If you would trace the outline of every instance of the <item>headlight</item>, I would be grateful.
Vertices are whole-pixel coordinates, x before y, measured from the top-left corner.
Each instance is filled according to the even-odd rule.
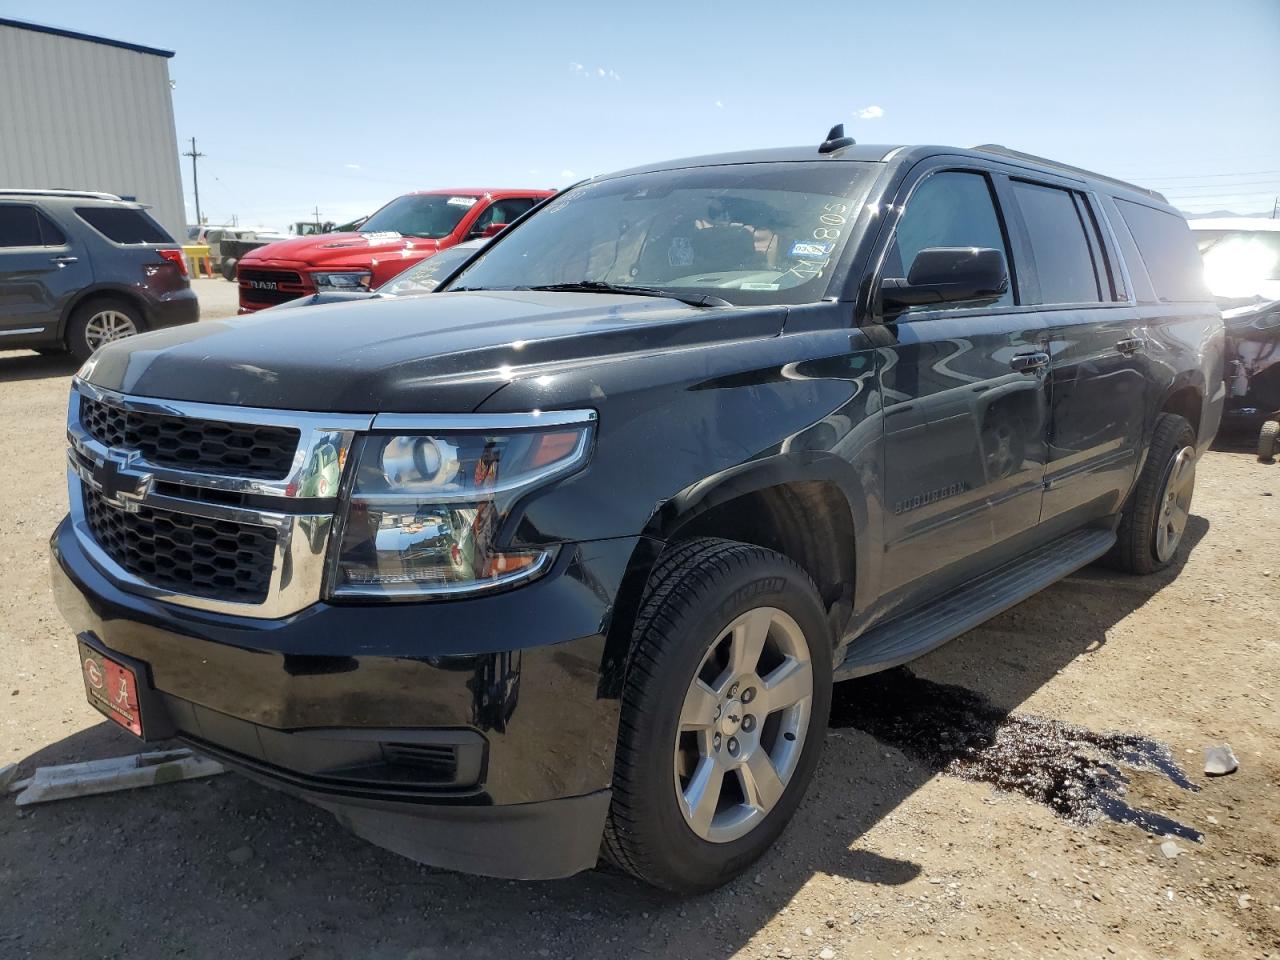
[[[345,517],[332,564],[329,595],[336,597],[424,598],[453,596],[509,586],[538,577],[550,567],[555,550],[497,550],[495,542],[514,502],[530,490],[579,469],[587,458],[593,431],[589,421],[541,429],[369,435],[360,444]]]
[[[353,291],[369,289],[371,277],[371,272],[367,270],[359,271],[323,272],[312,272],[311,276],[317,290]]]

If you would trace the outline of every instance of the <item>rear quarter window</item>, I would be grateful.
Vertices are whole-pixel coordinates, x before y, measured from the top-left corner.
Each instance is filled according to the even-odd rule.
[[[75,211],[80,218],[107,239],[119,244],[153,244],[160,243],[173,244],[173,240],[163,228],[144,211],[135,209],[110,207],[77,207]]]
[[[1137,245],[1139,253],[1158,298],[1164,301],[1193,301],[1210,299],[1210,295],[1204,284],[1203,265],[1193,236],[1185,220],[1176,214],[1117,198],[1114,202]]]

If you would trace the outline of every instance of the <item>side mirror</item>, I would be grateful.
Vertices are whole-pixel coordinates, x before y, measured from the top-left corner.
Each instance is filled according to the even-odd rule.
[[[885,278],[881,281],[879,293],[883,307],[888,310],[920,305],[959,302],[974,302],[974,306],[995,301],[1008,290],[1008,275],[1003,252],[992,248],[960,247],[934,247],[921,250],[912,263],[906,278]]]
[[[472,230],[468,236],[468,239],[490,238],[496,235],[506,228],[509,225],[505,223],[491,223],[482,228]]]

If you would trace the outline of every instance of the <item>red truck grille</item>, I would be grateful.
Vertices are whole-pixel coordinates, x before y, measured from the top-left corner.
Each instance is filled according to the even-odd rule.
[[[295,271],[256,269],[240,267],[237,272],[241,307],[248,309],[257,309],[282,303],[314,293],[314,287],[309,278]]]

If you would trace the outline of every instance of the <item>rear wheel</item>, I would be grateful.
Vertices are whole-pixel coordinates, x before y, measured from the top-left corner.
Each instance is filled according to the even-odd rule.
[[[67,328],[67,347],[78,360],[87,360],[97,348],[107,343],[133,336],[143,331],[145,327],[141,314],[137,307],[119,300],[93,300],[80,305],[73,313]]]
[[[1273,419],[1265,422],[1261,427],[1258,440],[1257,457],[1260,462],[1267,463],[1271,462],[1280,446],[1280,420]]]
[[[225,258],[221,261],[220,270],[221,274],[225,280],[232,282],[236,282],[236,268],[238,261],[234,258]]]
[[[815,587],[803,571],[786,557],[759,547],[722,540],[698,540],[676,546],[660,561],[635,626],[635,645],[624,690],[612,805],[605,835],[605,853],[615,864],[651,884],[680,893],[717,887],[745,869],[773,843],[795,811],[818,763],[830,708],[832,650],[827,622]]]
[[[1195,433],[1188,421],[1181,416],[1165,413],[1159,416],[1143,470],[1125,508],[1117,536],[1117,542],[1108,558],[1113,565],[1132,573],[1145,574],[1164,568],[1175,558],[1190,517],[1190,507],[1194,489],[1196,464]]]

